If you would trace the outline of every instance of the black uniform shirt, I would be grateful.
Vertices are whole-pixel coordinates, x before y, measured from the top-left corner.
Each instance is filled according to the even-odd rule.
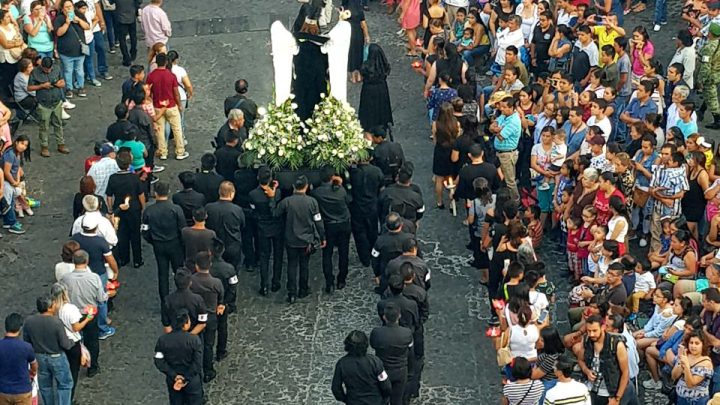
[[[386,267],[389,261],[401,255],[403,251],[402,247],[405,241],[412,238],[412,234],[406,233],[401,231],[396,233],[390,232],[384,233],[379,236],[371,252],[371,255],[373,259],[373,268],[375,272],[375,276],[379,276],[385,273]]]
[[[270,200],[266,195],[263,189],[259,186],[249,193],[250,207],[258,223],[258,234],[262,237],[272,237],[282,235],[284,231],[284,226],[282,222],[282,218],[274,216],[270,207]],[[273,204],[277,205],[280,201],[280,193],[276,193]]]
[[[140,211],[141,207],[139,196],[143,194],[141,182],[136,174],[125,171],[120,171],[111,175],[109,178],[106,190],[106,195],[113,198],[113,205],[111,208],[116,215],[126,213],[127,211],[122,211],[119,207],[124,201],[126,197],[130,197],[129,201],[130,207],[128,211]]]
[[[455,195],[456,199],[467,199],[472,200],[476,197],[473,185],[473,182],[476,178],[481,177],[485,178],[488,182],[490,188],[494,193],[499,188],[500,183],[495,166],[488,162],[484,162],[479,164],[470,164],[463,167],[459,173],[459,178]]]
[[[317,201],[321,215],[325,224],[337,224],[350,222],[350,213],[349,209],[350,197],[347,192],[342,186],[336,185],[330,182],[326,182],[313,190],[310,195]]]
[[[416,330],[420,330],[421,326],[418,307],[416,302],[406,297],[402,294],[393,295],[378,302],[377,306],[378,314],[381,320],[383,320],[384,310],[387,304],[392,303],[396,304],[401,309],[401,315],[399,323],[400,325],[409,329],[414,333]]]
[[[222,176],[213,171],[203,171],[196,173],[196,181],[193,189],[203,194],[207,203],[211,203],[217,201],[219,198],[219,189],[220,185],[223,180]]]
[[[191,288],[192,292],[201,296],[209,313],[214,313],[219,304],[224,304],[224,298],[225,292],[221,281],[210,274],[210,273],[197,272],[192,275],[192,281]]]
[[[425,261],[421,258],[415,255],[409,255],[401,254],[401,255],[393,259],[388,262],[385,271],[388,277],[395,272],[398,272],[402,264],[409,263],[412,265],[415,275],[414,284],[415,284],[426,290],[430,290],[431,276],[431,272]]]
[[[236,190],[234,202],[245,210],[250,210],[250,200],[249,193],[258,187],[257,174],[256,170],[248,168],[240,168],[234,172],[233,181]]]
[[[410,329],[396,325],[392,326],[383,326],[374,328],[370,335],[370,345],[375,351],[375,353],[382,361],[386,370],[394,370],[408,368],[408,355],[413,346],[413,337]]]
[[[210,274],[221,281],[224,292],[224,296],[222,302],[229,306],[225,313],[231,313],[236,311],[236,291],[238,282],[238,278],[235,269],[232,265],[218,257],[214,257],[210,271]]]
[[[131,132],[134,128],[133,127],[137,128],[136,124],[134,124],[125,119],[121,119],[109,125],[106,131],[106,140],[113,144],[118,140],[122,138],[124,134]]]
[[[191,323],[191,330],[196,324],[207,322],[207,310],[202,297],[194,293],[188,289],[177,290],[169,294],[165,300],[165,306],[162,312],[162,324],[167,327],[171,325],[171,320],[174,319],[178,310],[183,309],[187,310],[189,314]]]
[[[383,172],[376,166],[368,164],[360,164],[356,167],[349,170],[350,177],[351,193],[352,199],[350,207],[353,216],[366,217],[377,211],[378,198],[383,184]]]
[[[223,145],[214,152],[216,159],[216,170],[218,174],[228,181],[233,181],[235,171],[239,169],[238,159],[242,153],[240,149],[226,145]]]
[[[245,217],[242,209],[230,201],[221,200],[206,205],[207,216],[206,227],[215,231],[216,235],[224,242],[226,247],[238,243],[242,242],[242,237],[241,233],[242,229],[245,225]]]
[[[394,176],[405,161],[404,154],[402,147],[399,143],[395,143],[385,139],[383,142],[374,146],[372,154],[373,156],[372,163],[381,169],[385,178],[391,182],[394,181],[393,175]]]
[[[175,240],[181,240],[182,236],[182,229],[185,225],[185,218],[182,209],[178,206],[167,200],[158,200],[143,212],[142,229],[149,242],[169,242]]]
[[[368,354],[361,356],[354,356],[347,354],[340,359],[336,364],[331,386],[334,397],[340,402],[350,405],[375,405],[383,403],[383,398],[390,397],[392,390],[391,384],[382,362],[378,357]]]
[[[192,189],[188,189],[179,191],[173,195],[172,199],[173,203],[179,206],[182,210],[188,226],[190,226],[194,223],[192,215],[194,210],[205,206],[206,201],[204,195]]]
[[[412,220],[417,220],[421,218],[425,210],[422,194],[418,193],[418,188],[413,185],[403,185],[395,183],[388,186],[381,192],[380,199],[380,204],[382,208],[380,213],[381,217],[388,214],[389,212],[394,211],[400,214],[405,218]]]
[[[211,252],[213,247],[213,240],[216,236],[215,232],[209,229],[195,229],[191,227],[186,227],[182,229],[182,238],[185,249],[185,259],[193,263],[198,252]]]
[[[154,361],[156,367],[162,372],[173,382],[177,375],[181,375],[187,380],[201,375],[202,367],[202,343],[200,337],[185,331],[174,331],[170,333],[162,335],[156,343]]]
[[[270,201],[270,205],[273,209],[273,214],[277,216],[281,216],[285,215],[285,245],[291,248],[304,248],[325,239],[325,232],[321,214],[316,199],[301,193],[296,193],[281,201],[275,207],[275,200]]]

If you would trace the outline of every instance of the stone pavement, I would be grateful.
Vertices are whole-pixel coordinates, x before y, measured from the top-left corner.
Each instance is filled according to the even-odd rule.
[[[266,299],[257,295],[258,275],[242,272],[238,298],[238,313],[230,317],[229,357],[217,366],[219,376],[207,387],[210,404],[335,404],[329,387],[335,362],[343,353],[342,340],[352,328],[368,332],[379,323],[375,309],[376,297],[371,290],[371,269],[362,268],[353,253],[348,288],[329,297],[321,292],[323,282],[319,254],[311,262],[312,295],[289,308],[284,302],[284,289]],[[161,178],[178,187],[176,173],[197,167],[202,153],[210,150],[210,142],[223,121],[222,100],[233,92],[233,81],[244,76],[250,83],[250,94],[259,104],[270,101],[272,82],[268,26],[275,19],[291,21],[299,5],[293,0],[253,1],[179,0],[165,3],[176,33],[169,46],[177,51],[194,84],[196,96],[187,112],[186,121],[191,158],[182,162],[170,160]],[[448,212],[428,209],[418,235],[424,253],[432,268],[431,316],[426,328],[426,364],[420,404],[496,404],[501,388],[492,346],[484,334],[488,314],[486,289],[478,287],[476,271],[466,265],[470,253],[464,249],[467,233],[460,218],[451,218]],[[0,319],[14,311],[31,314],[37,296],[49,290],[62,243],[67,240],[71,221],[71,203],[82,172],[82,162],[113,119],[113,107],[120,97],[119,87],[126,74],[118,55],[110,55],[111,73],[117,78],[89,91],[88,100],[74,100],[78,107],[65,131],[71,155],[41,159],[36,151],[26,169],[30,194],[43,202],[35,217],[22,221],[29,232],[22,236],[5,235],[0,244]],[[162,376],[153,366],[152,356],[156,338],[162,331],[159,318],[155,265],[149,245],[144,245],[145,266],[141,269],[125,268],[119,276],[123,285],[112,316],[118,334],[101,344],[101,374],[92,380],[82,378],[77,396],[78,404],[158,404],[168,401]],[[433,206],[429,133],[422,96],[422,80],[411,69],[402,48],[404,42],[395,35],[397,27],[375,1],[367,17],[372,39],[383,46],[393,67],[389,81],[396,123],[394,134],[417,167],[415,181],[423,188],[427,207]],[[568,288],[564,262],[548,240],[539,253],[549,266],[549,278],[558,285],[556,325],[567,328],[564,314]],[[650,32],[661,60],[666,64],[675,48],[671,38],[681,25],[674,5],[671,22],[661,33]],[[647,10],[641,17],[630,16],[625,24],[630,32],[636,24],[652,28]],[[350,85],[350,102],[358,106],[359,86]],[[37,143],[37,127],[27,126],[20,129]],[[142,42],[138,54],[144,55]]]

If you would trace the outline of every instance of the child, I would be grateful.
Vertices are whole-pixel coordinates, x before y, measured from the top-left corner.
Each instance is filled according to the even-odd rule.
[[[459,40],[456,42],[458,46],[458,52],[461,52],[465,50],[471,49],[474,42],[474,30],[471,28],[465,28],[463,33]]]
[[[562,129],[558,129],[553,136],[553,144],[551,148],[550,158],[551,162],[549,169],[551,172],[555,173],[555,183],[559,184],[559,174],[561,167],[565,162],[567,155],[566,132]],[[549,188],[548,178],[546,177],[541,187]]]
[[[456,43],[462,38],[464,37],[466,17],[467,13],[465,7],[459,7],[455,14],[455,20],[453,24],[451,32],[450,31],[451,42]],[[472,39],[472,33],[470,37]]]
[[[661,220],[662,233],[660,237],[661,247],[659,252],[649,252],[648,257],[650,261],[651,269],[658,269],[662,264],[666,263],[669,254],[672,231],[671,225],[673,221],[671,217],[663,217]]]
[[[590,246],[593,242],[592,226],[593,226],[597,217],[597,210],[591,206],[587,206],[583,209],[582,216],[582,221],[583,221],[578,238],[578,248],[577,253],[580,264],[579,272],[575,273],[577,281],[580,281],[581,276],[589,274],[588,261]]]
[[[533,249],[537,249],[540,245],[542,241],[543,233],[543,224],[540,220],[541,210],[538,205],[531,205],[525,212],[525,218],[528,222],[527,229],[532,242]]]
[[[555,302],[555,292],[556,288],[553,282],[547,280],[545,268],[545,264],[542,262],[537,262],[533,267],[533,271],[538,272],[539,278],[535,290],[539,293],[545,294],[547,300],[553,303]]]
[[[598,279],[603,279],[607,268],[601,269],[601,259],[603,256],[603,247],[607,234],[607,227],[603,225],[594,224],[590,230],[591,231],[592,239],[588,247],[587,272],[584,273],[584,276],[592,277]]]
[[[651,293],[656,287],[655,279],[648,266],[638,262],[635,268],[635,285],[632,294],[628,299],[627,306],[630,309],[631,313],[627,320],[632,322],[636,319],[639,311],[640,299],[647,299],[651,298]]]
[[[583,224],[582,220],[578,218],[571,218],[566,221],[567,233],[567,243],[568,267],[576,282],[580,282],[580,276],[583,271],[582,259],[578,258],[579,244],[581,233],[581,228]]]

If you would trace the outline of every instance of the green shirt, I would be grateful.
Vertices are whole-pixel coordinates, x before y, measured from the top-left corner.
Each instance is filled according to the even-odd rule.
[[[144,144],[138,140],[130,141],[117,140],[115,144],[118,149],[124,147],[129,148],[133,157],[132,168],[136,171],[142,169],[145,165],[144,153],[146,149]]]

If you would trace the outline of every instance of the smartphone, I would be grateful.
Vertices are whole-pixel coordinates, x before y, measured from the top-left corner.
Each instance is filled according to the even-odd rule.
[[[678,356],[682,356],[686,354],[686,350],[684,345],[679,345],[678,348]]]
[[[538,321],[540,324],[544,323],[547,318],[549,314],[549,311],[545,310],[542,310],[539,316]]]

